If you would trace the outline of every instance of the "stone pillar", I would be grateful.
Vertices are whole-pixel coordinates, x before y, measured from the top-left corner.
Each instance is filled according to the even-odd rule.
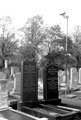
[[[72,78],[73,80],[72,76],[73,78],[72,74],[73,68],[71,68],[70,71],[70,89],[72,86]]]

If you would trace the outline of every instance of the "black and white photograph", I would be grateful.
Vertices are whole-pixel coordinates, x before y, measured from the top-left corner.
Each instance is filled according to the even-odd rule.
[[[81,13],[80,15],[81,9],[81,0],[0,0],[0,120],[81,120]]]

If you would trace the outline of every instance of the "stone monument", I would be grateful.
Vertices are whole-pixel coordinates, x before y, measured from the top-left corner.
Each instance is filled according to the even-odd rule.
[[[2,79],[1,81],[0,79],[0,110],[8,107],[8,83],[6,79]]]
[[[38,99],[38,71],[36,65],[36,63],[33,59],[31,60],[22,61],[21,68],[21,101],[24,102],[31,102],[39,100]]]
[[[52,64],[48,64],[50,65],[46,65],[48,66],[44,68],[44,88],[43,86],[44,90],[43,88],[44,92],[44,100],[48,102],[48,101],[52,102],[52,101],[56,103],[58,103],[56,102],[61,100],[58,98],[58,70],[57,66],[56,66]]]

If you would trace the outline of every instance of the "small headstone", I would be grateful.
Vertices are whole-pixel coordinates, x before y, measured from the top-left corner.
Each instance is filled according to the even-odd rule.
[[[10,94],[14,92],[14,80],[9,79],[8,84],[9,88],[8,86],[8,91]]]
[[[14,85],[13,92],[19,94],[20,94],[21,90],[20,92],[21,88],[20,90],[21,86],[21,73],[19,72],[20,73],[16,73],[14,76]]]
[[[36,62],[33,60],[27,60],[23,62],[22,61],[21,67],[21,71],[22,69],[21,74],[21,78],[22,76],[21,81],[21,98],[22,102],[35,101],[39,100],[38,99],[38,70],[36,66]]]
[[[53,65],[51,65],[47,66],[44,70],[44,98],[45,100],[58,99],[58,68],[57,67]]]
[[[61,84],[61,83],[65,82],[63,79],[64,73],[65,72],[61,70],[59,71],[58,72],[58,81],[59,87]]]
[[[0,110],[8,107],[8,90],[7,92],[8,88],[8,84],[6,79],[2,79],[1,81],[0,79]]]
[[[64,71],[60,70],[59,72],[58,70],[58,83],[60,87],[64,82],[66,85],[66,71]],[[67,69],[67,83],[68,85],[70,81],[69,78],[69,71]]]
[[[79,70],[79,83],[81,83],[81,67]]]
[[[77,85],[79,84],[78,73],[77,69],[75,68],[71,68],[71,77],[70,82],[70,86]]]

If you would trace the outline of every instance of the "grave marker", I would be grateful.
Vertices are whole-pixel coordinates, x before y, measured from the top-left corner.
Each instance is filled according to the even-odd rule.
[[[44,99],[47,100],[58,99],[58,71],[57,67],[53,65],[51,65],[47,66],[44,70]]]
[[[58,82],[59,86],[61,86],[65,84],[66,84],[66,71],[64,71],[60,70],[59,72],[58,70]],[[70,84],[70,79],[69,78],[70,74],[68,70],[67,71],[67,84]]]
[[[81,68],[79,68],[79,83],[81,83]]]
[[[58,70],[58,82],[59,86],[60,86],[65,83],[65,71],[60,70],[59,72]]]
[[[20,72],[15,74],[14,75],[14,84],[13,93],[15,93],[19,95],[20,95],[21,89],[21,73]]]
[[[21,70],[22,68],[21,74],[22,78],[21,79],[21,98],[22,102],[35,101],[39,100],[38,99],[38,71],[36,66],[36,62],[33,60],[29,60],[29,59],[23,62],[22,60]]]
[[[70,82],[70,86],[77,85],[79,84],[78,73],[77,69],[75,68],[71,68],[71,77]]]
[[[8,88],[8,81],[6,79],[2,79],[1,81],[0,79],[0,110],[8,107],[8,90],[7,92]]]

